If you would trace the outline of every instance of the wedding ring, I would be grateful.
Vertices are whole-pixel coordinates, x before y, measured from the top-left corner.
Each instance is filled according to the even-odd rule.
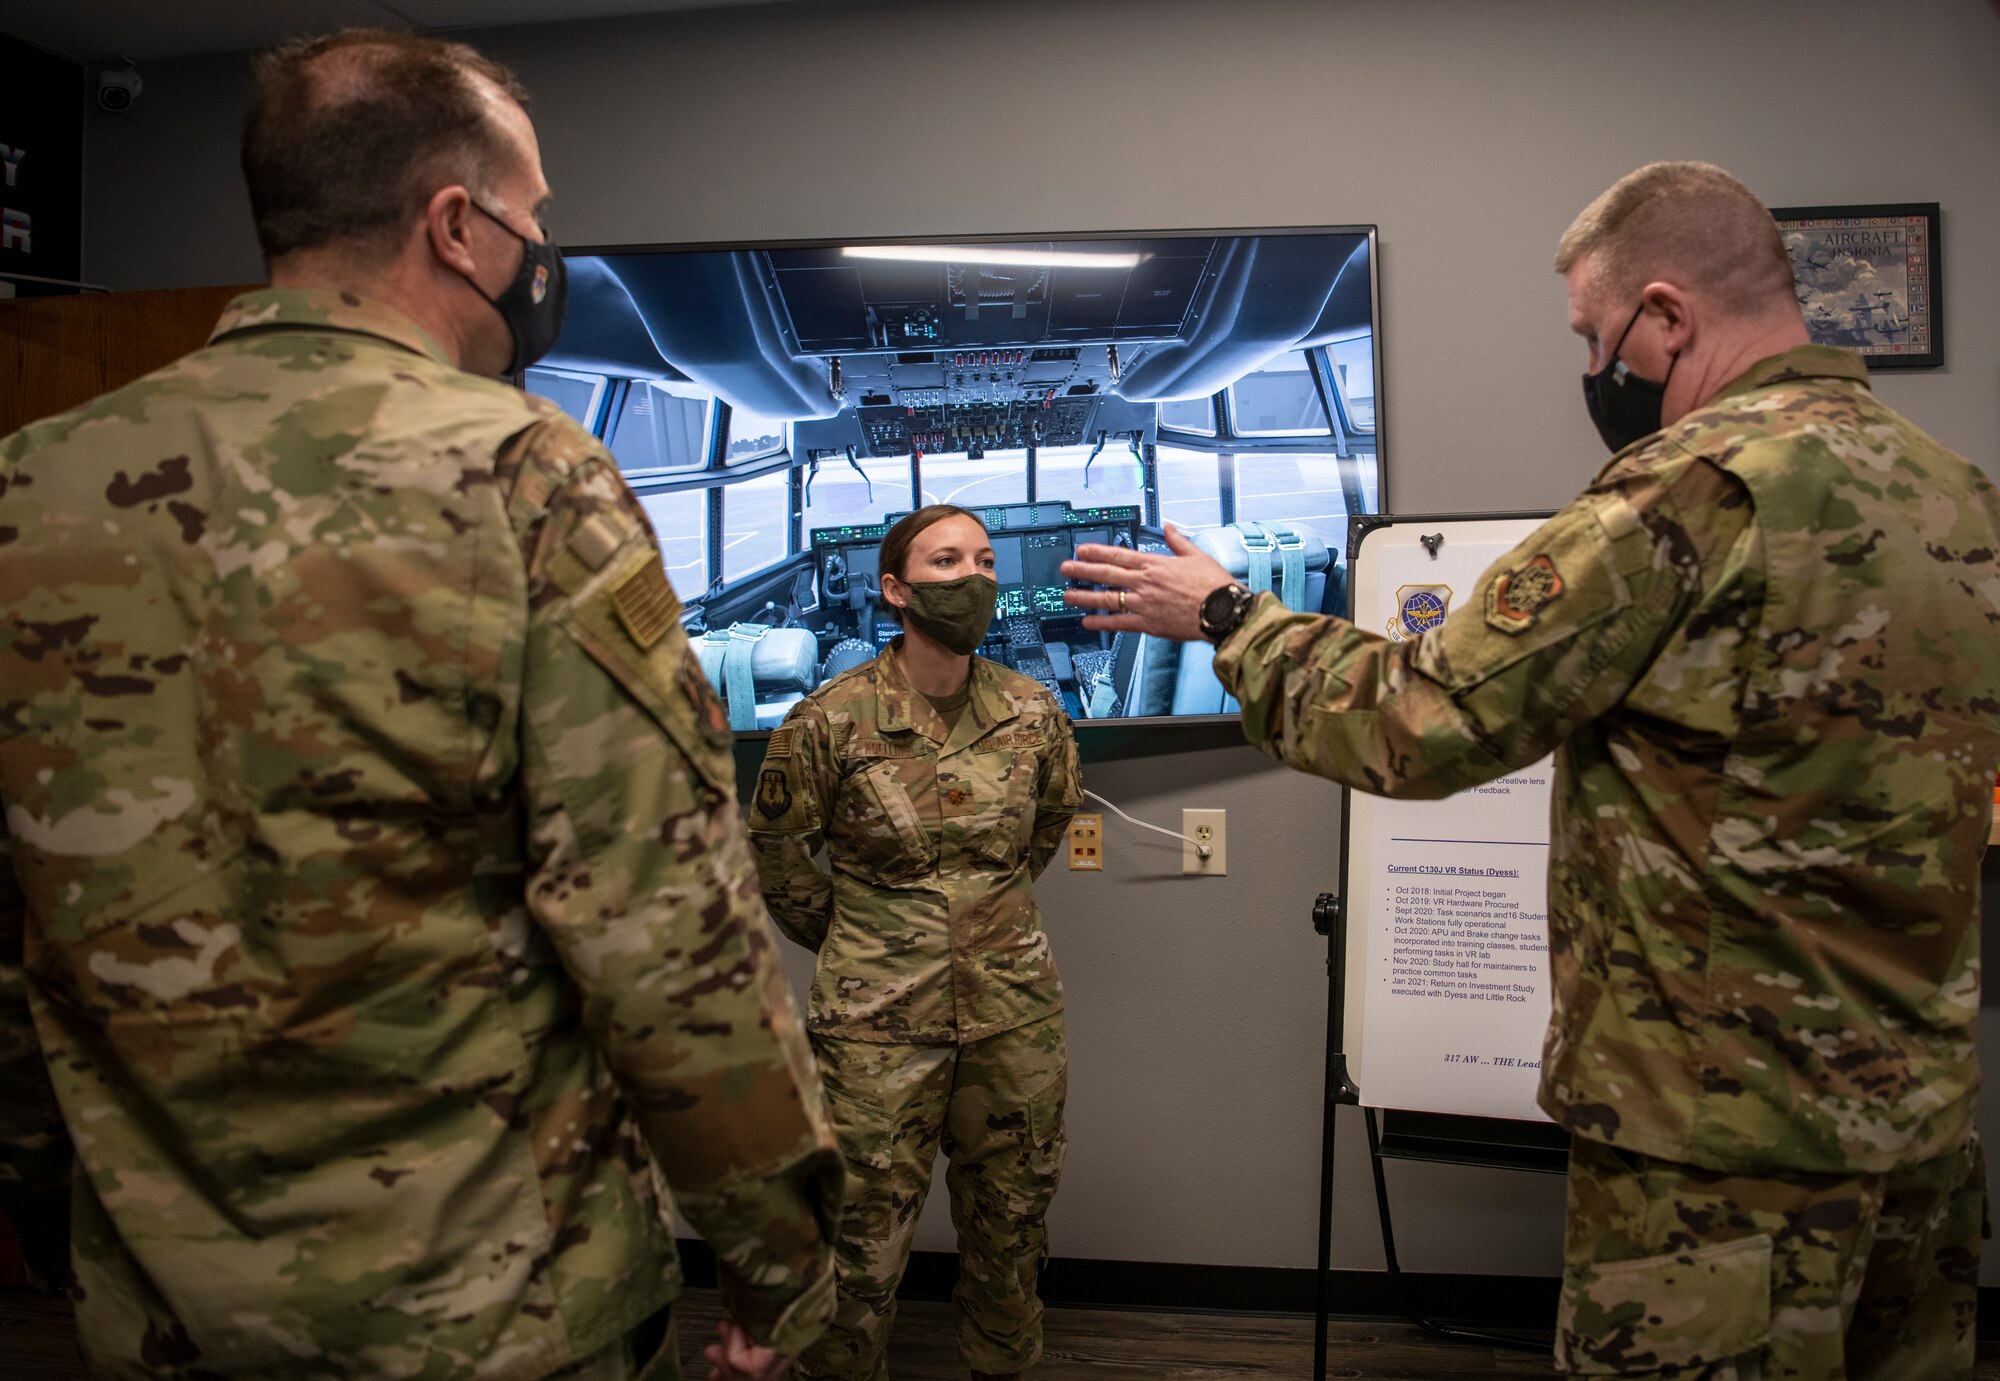
[[[1126,613],[1127,601],[1127,596],[1124,590],[1118,591],[1118,609],[1121,614]]]

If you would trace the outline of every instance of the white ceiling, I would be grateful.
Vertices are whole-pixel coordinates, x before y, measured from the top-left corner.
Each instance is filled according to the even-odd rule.
[[[254,49],[297,36],[362,26],[407,29],[446,29],[785,2],[781,0],[67,0],[0,0],[0,30],[80,62],[118,56],[140,61],[189,54]]]

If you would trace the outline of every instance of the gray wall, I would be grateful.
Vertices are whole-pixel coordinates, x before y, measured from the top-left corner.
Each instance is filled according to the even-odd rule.
[[[1393,505],[1406,512],[1553,507],[1569,497],[1603,458],[1578,396],[1583,350],[1567,333],[1552,246],[1571,216],[1615,177],[1650,158],[1700,156],[1730,168],[1773,204],[1942,201],[1946,370],[1881,376],[1882,396],[1994,474],[2000,474],[2000,264],[1984,247],[2000,239],[2000,14],[1984,0],[1661,0],[1657,3],[1285,0],[1018,0],[998,5],[844,3],[497,30],[471,37],[520,71],[532,90],[562,239],[593,245],[779,237],[1375,222],[1381,227],[1386,477]],[[1158,754],[1100,765],[1090,783],[1139,815],[1172,824],[1184,805],[1231,811],[1231,876],[1182,882],[1172,846],[1111,821],[1106,875],[1050,874],[1041,895],[1071,992],[1073,1160],[1053,1225],[1061,1255],[1294,1266],[1311,1264],[1324,978],[1305,916],[1314,894],[1335,884],[1336,793],[1236,747],[1180,752],[1164,737]],[[152,65],[143,104],[126,120],[92,122],[85,276],[125,288],[255,280],[259,270],[233,163],[243,63],[219,57]],[[1547,1178],[1401,1164],[1391,1168],[1409,1268],[1547,1274],[1558,1268],[1560,1184]],[[1344,1128],[1337,1263],[1380,1265],[1357,1121]],[[920,1246],[949,1245],[941,1203],[927,1216]]]

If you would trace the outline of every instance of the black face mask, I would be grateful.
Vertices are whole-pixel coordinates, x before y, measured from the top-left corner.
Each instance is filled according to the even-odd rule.
[[[1644,309],[1643,301],[1627,324],[1603,369],[1583,376],[1583,386],[1589,415],[1606,445],[1615,453],[1661,429],[1663,397],[1679,354],[1673,356],[1666,379],[1656,383],[1634,375],[1618,357],[1624,341]]]
[[[567,301],[566,269],[559,248],[551,237],[539,242],[526,239],[476,201],[470,204],[524,244],[524,254],[514,279],[497,298],[487,296],[475,281],[472,285],[498,312],[509,330],[514,352],[503,374],[514,375],[526,369],[547,353],[560,334]]]

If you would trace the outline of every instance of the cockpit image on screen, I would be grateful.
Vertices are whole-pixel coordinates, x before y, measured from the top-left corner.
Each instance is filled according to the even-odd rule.
[[[1001,599],[982,653],[1047,684],[1079,724],[1232,713],[1204,645],[1087,632],[1063,603],[1060,565],[1084,542],[1163,550],[1163,524],[1172,522],[1254,588],[1268,588],[1295,609],[1342,610],[1347,517],[1380,507],[1374,232],[1351,229],[571,252],[569,315],[556,348],[525,379],[605,442],[652,519],[692,643],[738,730],[770,729],[811,689],[872,657],[899,631],[882,604],[878,545],[895,518],[927,503],[954,502],[979,514],[992,535]]]

